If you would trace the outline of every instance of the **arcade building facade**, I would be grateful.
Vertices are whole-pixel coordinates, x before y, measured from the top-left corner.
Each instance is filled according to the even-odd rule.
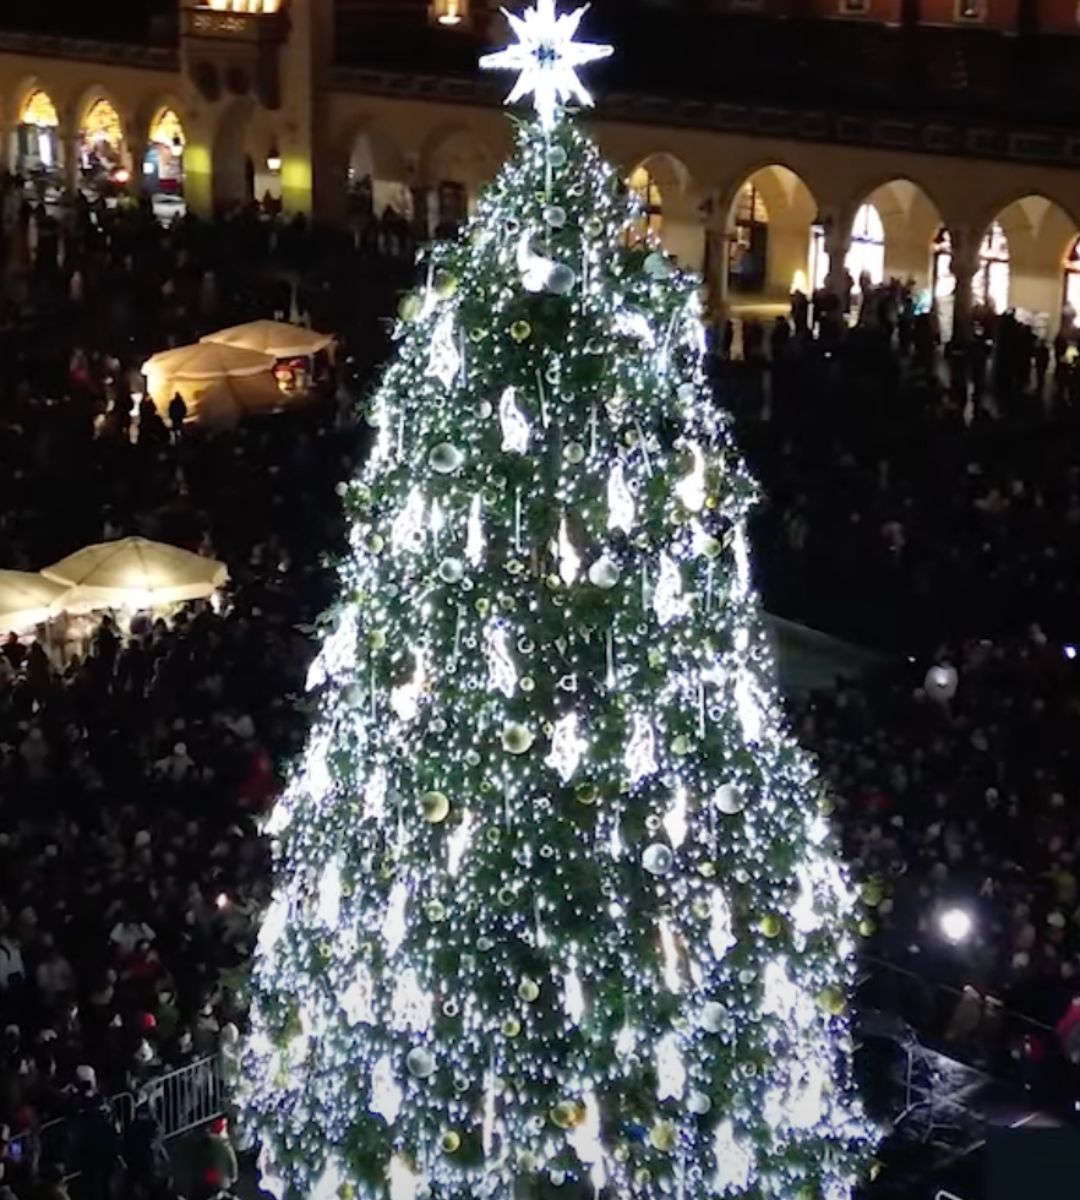
[[[640,42],[680,28],[698,44],[705,28],[739,57],[744,46],[773,45],[750,82],[685,90],[649,70],[593,80],[600,104],[589,124],[608,158],[618,164],[644,204],[637,234],[654,233],[684,265],[703,273],[712,306],[781,310],[793,290],[837,285],[843,276],[911,279],[924,298],[936,298],[945,323],[966,329],[973,305],[1013,308],[1053,334],[1066,304],[1080,311],[1080,88],[1013,107],[1007,86],[974,89],[971,80],[1005,60],[1020,87],[1017,62],[1054,63],[1080,81],[1080,31],[1075,4],[984,0],[802,0],[797,11],[768,7],[770,0],[622,0],[618,17],[597,2],[595,16],[608,40],[619,41],[619,22],[632,10]],[[391,206],[424,231],[460,222],[510,150],[510,129],[501,105],[502,82],[466,65],[506,35],[493,3],[478,0],[180,0],[170,32],[154,44],[0,30],[0,144],[5,166],[40,187],[149,193],[164,214],[187,208],[201,214],[270,194],[288,211],[340,222]],[[834,86],[769,78],[783,69],[785,40],[798,36],[827,64],[841,45],[869,63]],[[934,53],[946,64],[941,95],[883,94],[874,77]],[[683,75],[709,80],[710,62],[688,61]]]

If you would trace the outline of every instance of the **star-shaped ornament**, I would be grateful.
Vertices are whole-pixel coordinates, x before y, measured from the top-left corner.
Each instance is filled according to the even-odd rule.
[[[578,67],[613,55],[613,47],[602,44],[575,42],[575,37],[588,5],[568,13],[558,14],[555,0],[536,0],[535,5],[518,17],[503,9],[518,39],[517,44],[480,59],[480,66],[485,69],[519,71],[519,79],[505,102],[509,105],[531,94],[543,128],[550,131],[554,126],[560,106],[571,100],[577,100],[584,108],[593,106],[593,99],[576,74]]]

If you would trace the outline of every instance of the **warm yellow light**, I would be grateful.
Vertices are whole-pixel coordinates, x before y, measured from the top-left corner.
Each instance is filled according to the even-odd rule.
[[[81,131],[86,141],[92,144],[105,143],[117,150],[123,142],[123,130],[119,115],[112,104],[103,98],[96,101],[87,112]]]
[[[31,93],[24,105],[20,119],[23,124],[52,128],[58,127],[59,123],[57,112],[52,100],[45,92],[38,90]]]
[[[458,26],[464,19],[464,0],[435,0],[434,10],[437,22],[445,26]]]
[[[274,14],[280,9],[281,0],[204,0],[204,6],[216,11],[228,11],[240,13],[263,14]]]
[[[183,127],[175,111],[170,108],[164,108],[159,113],[152,124],[150,134],[150,142],[165,146],[174,151],[182,149],[186,142]]]
[[[791,286],[790,294],[801,293],[805,295],[809,295],[809,290],[806,272],[801,269],[797,269],[794,273]]]

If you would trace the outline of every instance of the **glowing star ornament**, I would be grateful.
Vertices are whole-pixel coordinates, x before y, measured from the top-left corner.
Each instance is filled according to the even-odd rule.
[[[484,555],[485,543],[482,520],[482,499],[478,494],[473,496],[468,517],[466,539],[466,556],[469,562],[474,568],[482,565]]]
[[[575,773],[588,746],[587,742],[578,734],[578,717],[576,713],[570,713],[563,716],[556,722],[551,739],[551,749],[545,763],[557,772],[564,783],[568,783]]]
[[[536,0],[535,5],[519,17],[503,10],[518,40],[517,44],[496,53],[483,56],[480,61],[482,69],[518,71],[520,77],[505,101],[509,106],[531,94],[542,126],[547,132],[555,127],[560,105],[575,99],[584,107],[592,107],[592,97],[577,78],[577,67],[612,56],[613,46],[583,43],[574,40],[587,6],[565,14],[558,14],[555,0]]]
[[[687,1074],[680,1050],[678,1036],[672,1032],[662,1038],[657,1045],[656,1054],[657,1098],[661,1101],[669,1099],[679,1101],[683,1098],[687,1080]]]
[[[499,415],[502,433],[502,449],[507,452],[521,454],[527,453],[530,439],[530,424],[517,403],[515,388],[509,387],[503,392],[499,406]]]

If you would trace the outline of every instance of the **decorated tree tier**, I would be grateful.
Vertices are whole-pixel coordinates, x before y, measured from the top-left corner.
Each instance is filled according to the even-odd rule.
[[[309,681],[319,709],[303,759],[272,823],[280,874],[259,938],[244,1104],[263,1146],[264,1183],[301,1196],[452,1200],[523,1195],[834,1200],[849,1196],[871,1138],[851,1083],[845,997],[853,976],[852,897],[833,850],[814,767],[785,730],[752,583],[746,521],[756,493],[706,385],[697,284],[653,244],[628,244],[635,204],[561,103],[588,100],[572,68],[604,51],[573,40],[580,14],[560,15],[544,1],[516,22],[521,42],[492,63],[521,67],[540,114],[518,128],[517,149],[457,242],[430,250],[424,286],[401,305],[397,355],[375,397],[376,448],[347,493],[353,552],[340,566],[340,598]]]

